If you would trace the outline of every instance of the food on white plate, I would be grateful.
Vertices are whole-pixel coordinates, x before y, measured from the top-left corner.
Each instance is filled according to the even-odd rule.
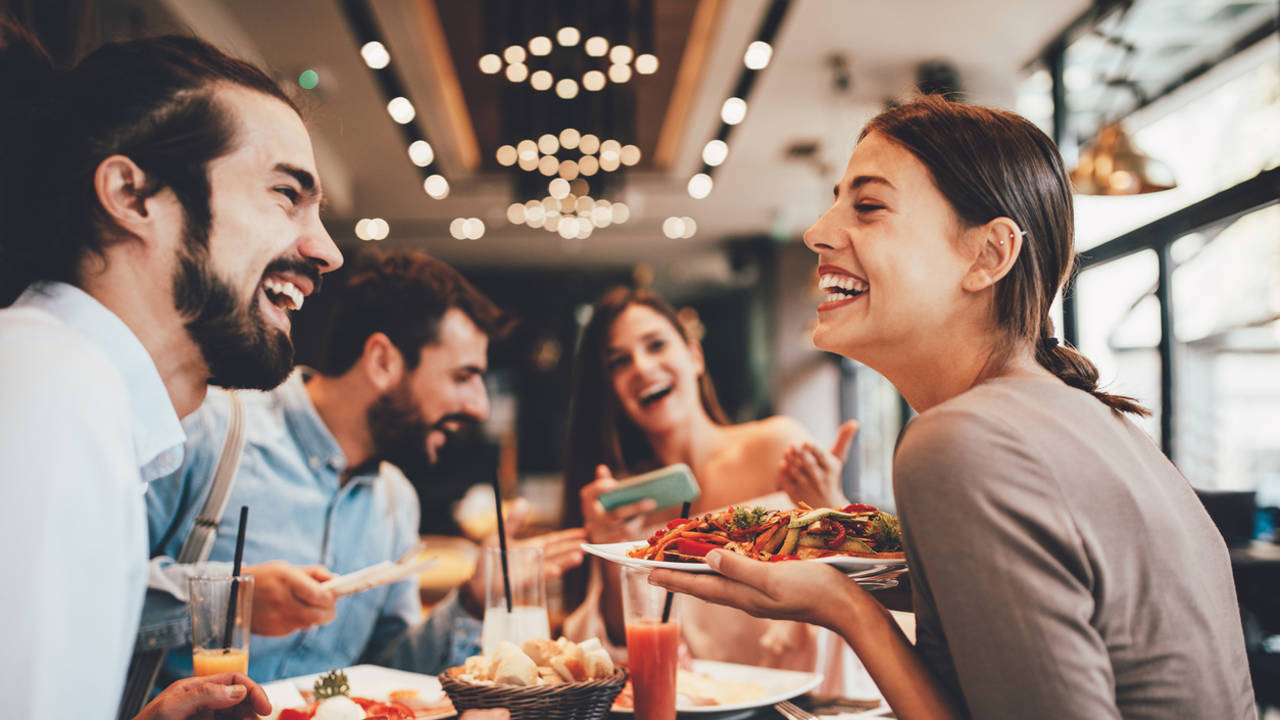
[[[393,699],[383,702],[364,697],[351,695],[349,682],[345,673],[335,669],[316,680],[312,695],[313,701],[303,707],[282,709],[277,716],[277,720],[365,720],[369,718],[378,718],[382,720],[410,720],[415,717],[415,710]],[[417,695],[417,690],[410,690],[410,694]]]
[[[717,679],[701,673],[680,669],[677,673],[677,707],[708,707],[746,704],[755,702],[763,698],[766,692],[761,685],[727,679]],[[613,707],[615,711],[630,711],[634,709],[634,697],[631,681],[629,680],[614,702]]]
[[[611,675],[615,669],[613,661],[595,637],[579,644],[562,637],[553,642],[548,638],[536,638],[528,640],[518,647],[512,643],[504,641],[494,650],[492,656],[478,655],[467,658],[463,666],[449,669],[450,676],[461,681],[485,684],[501,684],[523,686],[550,685],[599,679]]]
[[[705,556],[712,550],[719,549],[766,561],[801,560],[837,556],[869,557],[899,560],[903,558],[901,533],[898,518],[871,505],[851,504],[841,509],[804,507],[785,511],[739,506],[689,519],[677,518],[658,530],[644,543],[627,550],[628,557],[650,560],[681,562],[705,562]]]

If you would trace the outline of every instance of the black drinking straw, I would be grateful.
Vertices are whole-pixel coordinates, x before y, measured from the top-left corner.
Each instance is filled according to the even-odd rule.
[[[512,594],[508,569],[507,539],[505,529],[505,522],[503,516],[499,481],[496,472],[492,478],[492,482],[495,495],[495,502],[497,514],[497,522],[500,550],[502,574],[507,612],[512,613]]]
[[[661,620],[662,623],[668,623],[673,603],[673,593],[669,590],[666,594]],[[691,508],[691,503],[686,501],[682,505],[680,518],[687,519]]]
[[[241,506],[240,512],[229,599],[225,627],[225,632],[223,644],[223,649],[231,648],[237,603],[238,587],[238,579],[241,569],[248,511],[248,505]]]

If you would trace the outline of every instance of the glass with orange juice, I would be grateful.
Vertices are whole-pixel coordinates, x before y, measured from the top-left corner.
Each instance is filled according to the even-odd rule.
[[[189,604],[194,675],[199,676],[231,671],[238,671],[247,674],[248,666],[253,586],[253,576],[233,576],[196,576],[189,579]]]
[[[631,679],[634,693],[634,711],[636,720],[673,720],[676,716],[676,681],[680,634],[676,614],[676,602],[667,600],[667,591],[648,583],[648,569],[625,567],[621,569],[625,627]]]

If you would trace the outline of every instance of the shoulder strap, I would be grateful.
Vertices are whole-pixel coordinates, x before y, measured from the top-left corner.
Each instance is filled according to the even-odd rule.
[[[243,408],[238,394],[232,390],[228,395],[230,402],[230,412],[227,433],[214,472],[210,492],[187,537],[176,560],[183,564],[202,562],[207,559],[212,547],[220,520],[224,512],[239,464],[244,443],[244,429]]]
[[[229,391],[230,411],[227,433],[214,471],[210,493],[182,547],[177,559],[178,563],[192,563],[206,560],[211,549],[218,525],[227,503],[235,474],[238,468],[244,443],[244,431],[243,408],[236,392]],[[118,711],[117,720],[130,720],[138,713],[149,698],[167,649],[144,647],[140,639],[136,645],[127,675],[125,688]]]

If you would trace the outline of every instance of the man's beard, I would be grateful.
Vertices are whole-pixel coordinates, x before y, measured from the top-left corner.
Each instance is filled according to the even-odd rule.
[[[287,333],[269,326],[258,303],[258,284],[245,302],[238,301],[235,289],[214,272],[207,247],[207,233],[192,233],[189,228],[183,249],[178,253],[178,265],[173,278],[175,308],[184,319],[187,332],[200,349],[210,373],[209,383],[223,387],[270,390],[287,378],[293,367],[294,351],[292,340]],[[263,274],[287,269],[300,271],[310,276],[319,276],[314,267],[302,260],[278,258],[267,267]],[[205,236],[205,242],[200,242],[199,235]]]
[[[431,468],[435,463],[427,448],[428,435],[435,430],[450,436],[454,433],[450,428],[456,425],[475,426],[475,418],[460,414],[447,415],[430,424],[423,416],[412,394],[407,377],[402,382],[375,400],[368,410],[366,416],[374,447],[372,462],[386,461],[406,471]]]

